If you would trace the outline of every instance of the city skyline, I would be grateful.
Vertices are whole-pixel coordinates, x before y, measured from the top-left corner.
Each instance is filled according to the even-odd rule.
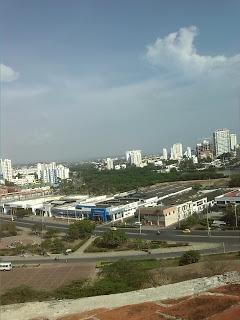
[[[193,146],[210,132],[225,126],[239,135],[240,44],[238,38],[240,2],[234,1],[227,3],[218,3],[216,12],[216,4],[205,1],[193,4],[189,1],[162,3],[157,1],[145,2],[138,1],[115,3],[107,0],[104,5],[95,1],[83,2],[58,3],[56,12],[56,1],[42,1],[38,3],[26,0],[19,3],[15,1],[0,2],[0,11],[5,13],[0,22],[1,30],[5,30],[5,36],[1,41],[1,141],[0,149],[1,157],[13,159],[18,163],[45,161],[77,161],[103,157],[121,153],[131,148],[144,150],[148,154],[161,151],[164,146],[168,148],[177,141],[184,141],[184,146]]]

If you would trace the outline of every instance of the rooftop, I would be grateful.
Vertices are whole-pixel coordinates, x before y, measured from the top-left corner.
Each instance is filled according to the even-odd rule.
[[[233,190],[235,191],[231,191],[223,195],[224,197],[228,197],[233,198],[240,197],[240,190]]]

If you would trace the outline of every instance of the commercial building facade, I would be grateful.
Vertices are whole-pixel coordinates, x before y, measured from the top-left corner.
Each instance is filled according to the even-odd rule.
[[[231,191],[222,195],[215,197],[215,202],[218,206],[222,206],[224,207],[228,205],[240,205],[240,189],[236,189],[236,190]]]

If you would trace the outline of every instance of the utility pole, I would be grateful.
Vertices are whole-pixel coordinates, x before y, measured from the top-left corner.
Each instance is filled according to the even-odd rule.
[[[139,229],[139,233],[141,236],[141,222],[140,215],[140,211],[138,208],[138,215]]]
[[[235,217],[235,227],[238,228],[238,223],[237,210],[237,205],[235,202],[235,211],[234,209]]]
[[[13,214],[13,209],[12,206],[10,210],[11,212],[11,220],[14,221]]]
[[[41,210],[41,237],[43,240],[43,210]]]
[[[67,207],[67,222],[69,225],[69,219],[68,206]]]
[[[210,237],[210,229],[209,225],[208,212],[208,205],[207,207],[207,227],[208,237]]]
[[[223,253],[226,253],[225,244],[223,241]]]

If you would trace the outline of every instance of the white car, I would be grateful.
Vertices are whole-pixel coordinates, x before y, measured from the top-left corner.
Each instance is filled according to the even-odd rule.
[[[142,223],[138,221],[134,223],[136,226],[142,226]]]
[[[117,231],[117,228],[115,227],[111,227],[112,232],[113,231]]]

